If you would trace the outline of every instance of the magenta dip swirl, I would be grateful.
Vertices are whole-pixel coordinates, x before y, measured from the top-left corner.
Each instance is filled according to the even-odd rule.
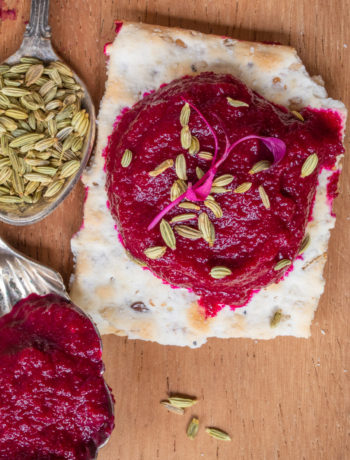
[[[203,73],[197,76],[178,79],[145,96],[129,110],[124,111],[114,128],[106,150],[107,189],[111,212],[115,220],[123,244],[132,256],[144,262],[155,275],[174,286],[186,288],[197,294],[208,315],[214,315],[224,304],[236,307],[245,304],[254,292],[280,280],[298,255],[307,223],[312,216],[312,207],[321,169],[335,167],[337,156],[343,152],[341,137],[342,120],[335,111],[304,108],[300,115],[268,101],[232,76],[212,73]],[[210,175],[210,162],[196,153],[191,155],[181,140],[180,115],[186,100],[191,109],[188,125],[191,135],[198,139],[201,150],[226,160],[216,163],[214,182],[216,177],[229,174],[233,177],[225,193],[211,193],[223,211],[222,217],[217,217],[201,200],[207,192],[206,185],[196,191],[197,166]],[[183,223],[197,229],[200,213],[206,212],[215,229],[215,242],[211,245],[202,238],[192,240],[184,237],[176,232],[176,224],[170,221],[176,216],[187,212],[196,214],[195,218]],[[175,160],[180,153],[186,158],[186,187],[195,189],[187,193],[187,197],[199,206],[200,210],[186,210],[171,204],[170,189],[177,178]],[[149,247],[165,246],[160,230],[159,215],[170,224],[176,238],[176,248],[167,248],[164,254],[156,259],[151,259],[144,254]],[[310,174],[302,175],[302,168],[308,158],[316,153],[317,163]],[[210,272],[216,266],[229,268],[230,274],[220,279],[214,279]],[[156,176],[148,174],[166,160],[172,160],[175,164]],[[251,173],[252,166],[263,160],[270,162],[270,167],[255,174]],[[286,150],[276,159],[273,142],[267,140],[275,139]],[[132,160],[125,168],[121,161],[126,150],[132,151]],[[246,183],[251,185],[241,194],[238,187]],[[268,198],[268,207],[262,199],[261,186]],[[276,271],[276,266],[285,259],[289,263]],[[230,144],[235,146],[226,156]]]
[[[110,395],[102,376],[104,368],[102,360],[100,339],[91,321],[66,300],[54,294],[43,296],[33,294],[15,305],[10,313],[0,318],[0,459],[13,460],[33,460],[60,459],[89,460],[95,458],[98,447],[106,441],[112,432],[114,424]]]

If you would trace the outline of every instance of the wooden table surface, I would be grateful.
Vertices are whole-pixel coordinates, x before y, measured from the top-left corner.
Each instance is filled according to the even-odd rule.
[[[312,328],[312,337],[308,340],[284,337],[272,341],[232,340],[211,340],[200,349],[194,350],[163,346],[111,336],[104,337],[104,357],[106,365],[106,378],[116,397],[116,427],[109,443],[98,456],[102,460],[188,460],[279,459],[308,460],[317,459],[338,460],[349,459],[349,379],[350,375],[349,348],[350,285],[349,281],[350,239],[350,156],[345,159],[340,186],[340,195],[335,204],[337,223],[332,235],[325,274],[327,282]],[[350,65],[349,0],[275,0],[253,1],[225,0],[51,0],[50,20],[54,46],[62,57],[78,71],[86,82],[98,108],[104,90],[105,72],[104,44],[114,38],[113,19],[141,20],[148,23],[189,28],[251,40],[276,41],[296,47],[309,72],[323,75],[330,96],[342,100],[350,108]],[[62,205],[41,223],[22,228],[0,225],[0,235],[24,253],[60,271],[67,284],[73,267],[69,239],[81,226],[83,206],[83,189],[80,183]],[[6,5],[17,10],[17,19],[0,21],[0,61],[13,53],[20,44],[26,22],[29,18],[30,0],[0,0],[0,7]],[[183,417],[168,413],[158,403],[170,391],[196,395],[201,402]],[[228,431],[232,437],[232,443],[216,442],[202,430],[194,442],[186,439],[185,430],[191,415],[198,415],[202,425],[214,425]]]

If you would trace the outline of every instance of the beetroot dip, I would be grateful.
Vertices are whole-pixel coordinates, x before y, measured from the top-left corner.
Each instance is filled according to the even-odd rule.
[[[104,367],[101,358],[100,340],[90,320],[81,313],[73,309],[71,304],[63,298],[52,294],[43,297],[33,294],[15,305],[10,313],[0,318],[0,459],[15,460],[91,459],[95,457],[97,449],[109,436],[113,428],[114,418],[111,412],[110,399],[102,375]]]
[[[342,120],[336,111],[305,108],[302,112],[303,122],[285,108],[271,103],[232,76],[203,73],[197,76],[178,79],[145,96],[133,107],[122,114],[115,127],[106,150],[107,189],[111,212],[116,222],[123,243],[133,256],[144,262],[155,275],[174,286],[187,288],[200,296],[200,302],[206,309],[207,316],[215,314],[223,305],[241,306],[248,301],[253,292],[281,279],[287,268],[277,271],[273,269],[282,258],[292,261],[296,258],[310,215],[321,168],[333,168],[337,156],[343,152],[341,137]],[[186,156],[188,183],[196,183],[196,166],[206,172],[211,163],[182,149],[180,137],[181,127],[179,116],[185,100],[189,101],[206,117],[219,140],[219,153],[225,150],[225,134],[230,144],[251,134],[279,138],[286,144],[286,153],[283,159],[268,169],[252,175],[249,171],[255,163],[261,160],[273,160],[272,154],[260,140],[250,139],[238,145],[217,171],[217,176],[230,173],[234,178],[224,194],[212,194],[223,210],[223,217],[217,218],[200,202],[201,211],[185,210],[176,206],[164,217],[168,222],[177,214],[207,212],[215,228],[215,243],[211,248],[204,239],[190,240],[176,234],[176,250],[167,249],[165,255],[155,261],[146,257],[144,251],[151,246],[164,246],[158,225],[150,231],[146,230],[152,219],[170,203],[170,189],[177,177],[174,166],[154,178],[147,174],[165,160],[174,159],[181,153]],[[191,110],[189,125],[192,134],[198,138],[201,151],[214,153],[214,139],[207,126],[195,111]],[[317,152],[318,164],[312,175],[302,178],[301,170],[306,158]],[[233,273],[222,279],[213,279],[209,272],[213,266],[227,266]],[[257,189],[262,184],[270,200],[270,209],[265,209]],[[129,167],[122,167],[121,158],[127,148],[134,153]],[[245,182],[252,182],[251,188],[245,193],[234,193],[235,188]],[[226,97],[245,102],[249,107],[232,107]],[[197,228],[197,218],[184,224]]]

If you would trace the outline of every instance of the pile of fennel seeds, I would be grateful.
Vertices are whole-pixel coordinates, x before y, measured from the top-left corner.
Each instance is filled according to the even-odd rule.
[[[41,60],[30,57],[23,57],[17,65],[0,64],[0,203],[36,203],[42,198],[49,200],[60,192],[66,181],[78,172],[81,163],[83,146],[90,127],[89,115],[81,107],[81,102],[84,97],[84,90],[74,79],[72,70],[62,62],[56,61],[45,64]]]

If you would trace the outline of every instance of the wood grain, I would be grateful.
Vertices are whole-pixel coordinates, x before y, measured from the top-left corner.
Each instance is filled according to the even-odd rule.
[[[341,460],[349,458],[349,415],[350,335],[349,320],[350,287],[349,278],[350,242],[350,159],[346,156],[340,187],[340,196],[336,201],[337,224],[332,236],[325,273],[327,284],[312,329],[312,337],[308,340],[288,338],[257,342],[250,340],[211,340],[199,350],[182,349],[109,336],[104,338],[106,370],[106,377],[116,397],[116,427],[109,443],[100,453],[101,460],[283,459],[304,460],[316,459]],[[52,0],[50,17],[55,47],[65,60],[76,69],[87,83],[97,107],[104,90],[105,74],[104,43],[114,39],[113,19],[141,20],[149,23],[190,28],[251,40],[276,41],[296,47],[310,73],[323,75],[330,96],[343,100],[350,107],[349,79],[350,65],[349,2],[345,0],[313,0],[269,0],[257,2],[234,0],[176,0]],[[65,202],[50,216],[41,223],[23,228],[0,225],[0,235],[23,252],[59,270],[67,283],[72,270],[70,238],[80,227],[82,219],[83,187],[79,184]],[[29,0],[7,0],[7,5],[17,9],[17,20],[0,22],[0,62],[19,46],[29,11]],[[158,403],[169,392],[181,392],[196,395],[201,402],[182,417],[167,413]],[[185,432],[191,414],[199,416],[202,427],[212,424],[228,431],[233,439],[231,443],[220,443],[208,437],[202,429],[195,441],[186,440]]]

